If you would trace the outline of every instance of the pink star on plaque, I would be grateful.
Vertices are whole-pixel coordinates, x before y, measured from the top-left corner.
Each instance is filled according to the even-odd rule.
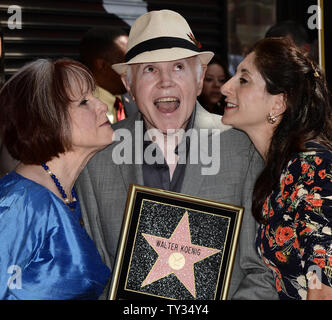
[[[191,239],[188,214],[186,211],[170,238],[165,238],[147,234],[142,234],[147,241],[158,254],[158,258],[144,281],[143,280],[142,287],[143,287],[152,283],[173,273],[191,294],[196,299],[196,294],[194,270],[194,263],[204,260],[204,259],[221,251],[221,250],[206,247],[192,244]]]

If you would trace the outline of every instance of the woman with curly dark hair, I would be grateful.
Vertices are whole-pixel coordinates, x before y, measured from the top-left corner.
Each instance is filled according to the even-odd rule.
[[[286,38],[268,38],[258,42],[238,67],[236,74],[222,87],[222,93],[227,96],[226,100],[227,104],[222,122],[246,132],[265,161],[265,167],[256,182],[253,193],[253,214],[260,225],[256,242],[258,251],[266,265],[274,272],[276,289],[281,299],[332,299],[332,150],[332,110],[325,78],[318,66],[302,53]]]

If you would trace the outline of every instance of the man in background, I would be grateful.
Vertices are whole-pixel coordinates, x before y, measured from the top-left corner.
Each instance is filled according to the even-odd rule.
[[[311,47],[308,33],[306,29],[300,24],[294,21],[290,20],[285,20],[287,21],[282,21],[270,27],[265,34],[265,38],[278,37],[287,37],[291,39],[296,45],[304,51],[310,53]]]
[[[128,40],[128,34],[121,28],[102,26],[104,27],[95,27],[89,30],[82,38],[80,44],[80,59],[91,71],[95,78],[97,85],[95,96],[108,105],[108,117],[111,123],[122,120],[131,114],[137,111],[136,106],[129,95],[126,95],[126,90],[119,75],[111,68],[112,64],[124,62],[126,47]]]

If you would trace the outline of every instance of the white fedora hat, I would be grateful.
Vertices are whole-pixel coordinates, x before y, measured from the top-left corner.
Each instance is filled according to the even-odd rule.
[[[212,51],[201,51],[201,45],[194,37],[192,32],[186,20],[179,14],[170,10],[161,10],[159,11],[151,11],[137,18],[131,28],[127,45],[125,62],[112,65],[112,68],[120,75],[126,72],[127,66],[131,64],[155,62],[172,61],[199,55],[202,64],[208,64],[214,54]]]

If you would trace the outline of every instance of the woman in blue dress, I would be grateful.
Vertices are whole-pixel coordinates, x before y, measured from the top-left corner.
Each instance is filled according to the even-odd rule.
[[[222,88],[222,92],[226,97],[227,104],[222,121],[246,132],[265,161],[265,167],[254,186],[252,211],[260,225],[256,242],[258,251],[267,267],[273,271],[275,282],[275,288],[281,299],[332,299],[332,111],[329,94],[324,76],[318,66],[287,39],[273,38],[260,40],[238,67],[236,74]]]
[[[0,299],[64,299],[97,299],[103,292],[110,274],[109,269],[104,265],[94,244],[81,224],[80,206],[73,187],[76,179],[88,160],[97,152],[112,142],[113,131],[106,117],[107,106],[92,95],[96,85],[90,72],[80,63],[67,59],[53,61],[39,59],[21,68],[3,87],[0,92],[0,135],[11,156],[20,162],[15,170],[0,179]]]

